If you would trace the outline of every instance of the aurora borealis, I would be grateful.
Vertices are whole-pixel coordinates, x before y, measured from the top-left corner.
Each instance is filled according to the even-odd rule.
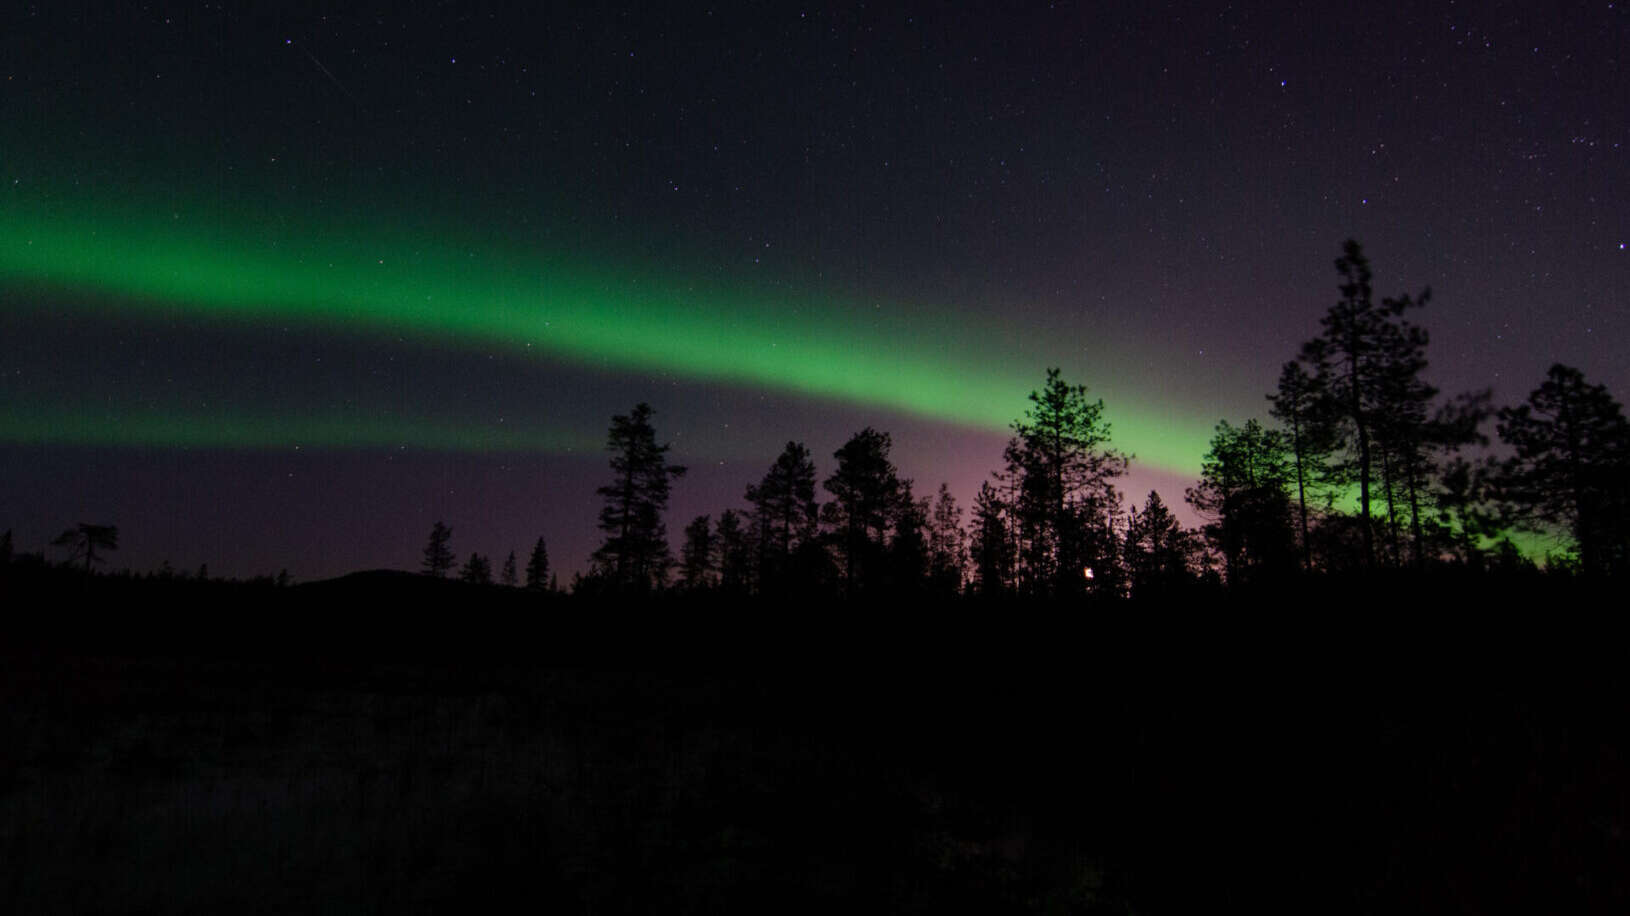
[[[862,314],[817,306],[800,312],[747,301],[738,294],[641,281],[614,273],[527,262],[511,251],[443,249],[425,240],[372,237],[357,231],[300,229],[269,240],[256,231],[277,219],[244,220],[237,234],[214,227],[189,234],[134,214],[98,218],[49,214],[22,222],[14,211],[0,227],[0,274],[16,285],[34,283],[65,296],[113,294],[138,313],[155,312],[247,326],[287,321],[385,336],[408,335],[468,348],[492,346],[631,371],[649,371],[873,407],[990,431],[1006,430],[1034,373],[1016,370],[1037,360],[990,361],[988,343],[1000,330],[947,321],[940,327],[889,327]],[[50,423],[10,422],[0,413],[0,436],[23,441],[80,441],[97,444],[290,444],[303,438],[338,447],[395,444],[486,451],[493,437],[474,429],[463,443],[450,431],[404,424],[383,437],[372,425],[349,434],[343,424],[299,424],[284,435],[246,436],[253,423],[200,416],[194,422],[172,421],[176,434],[166,441],[156,424],[142,424],[133,439],[111,422],[99,443],[86,423],[64,423],[58,436]],[[1120,442],[1156,467],[1175,472],[1191,471],[1204,448],[1203,423],[1162,418],[1154,408],[1129,409],[1121,402]]]
[[[1627,386],[1630,154],[1623,4],[1555,11],[1398,9],[1358,23],[1298,7],[858,9],[764,5],[670,13],[628,10],[294,14],[272,5],[250,15],[185,3],[163,11],[31,8],[4,35],[0,169],[0,450],[10,484],[0,517],[28,550],[73,521],[120,524],[127,537],[115,566],[197,565],[243,576],[287,566],[299,578],[412,563],[431,521],[453,524],[456,550],[502,555],[545,533],[564,572],[587,557],[607,419],[644,399],[691,474],[676,493],[670,525],[735,504],[788,438],[806,441],[827,473],[833,448],[866,424],[893,431],[903,472],[925,493],[947,479],[964,505],[999,459],[1006,430],[1049,365],[1104,399],[1116,446],[1135,455],[1129,496],[1157,487],[1177,506],[1217,420],[1266,416],[1264,394],[1335,295],[1332,261],[1347,236],[1364,241],[1386,296],[1431,286],[1432,380],[1447,393],[1492,385],[1501,403],[1524,396],[1552,361],[1573,363],[1623,396]]]

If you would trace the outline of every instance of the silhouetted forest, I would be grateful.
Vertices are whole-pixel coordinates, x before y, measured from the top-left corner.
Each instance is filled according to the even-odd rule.
[[[835,448],[835,470],[820,480],[809,444],[791,440],[735,505],[686,521],[672,544],[665,511],[683,476],[646,403],[612,419],[593,565],[561,584],[543,532],[501,558],[457,553],[455,529],[438,520],[409,572],[376,571],[296,585],[285,572],[234,582],[199,571],[105,572],[120,543],[116,526],[80,522],[35,553],[0,535],[0,909],[7,912],[428,911],[519,902],[579,912],[907,912],[1166,913],[1287,906],[1318,912],[1623,912],[1630,903],[1630,718],[1617,587],[1630,562],[1630,426],[1610,392],[1559,363],[1520,404],[1496,408],[1487,391],[1444,395],[1426,382],[1428,292],[1376,300],[1362,248],[1349,242],[1337,263],[1338,297],[1315,336],[1285,363],[1261,417],[1221,419],[1187,501],[1204,523],[1189,530],[1156,492],[1130,502],[1116,485],[1131,465],[1086,387],[1049,368],[971,506],[900,475],[889,432],[866,427]],[[1536,559],[1515,546],[1525,532],[1567,545]]]
[[[653,407],[643,403],[612,419],[607,441],[610,467],[597,523],[603,539],[586,574],[574,574],[565,590],[594,599],[683,595],[778,601],[792,595],[839,600],[1162,600],[1262,587],[1322,590],[1321,577],[1406,571],[1427,580],[1490,575],[1617,576],[1630,566],[1630,424],[1612,394],[1567,365],[1555,364],[1521,404],[1496,408],[1487,389],[1445,396],[1427,381],[1429,333],[1414,318],[1429,305],[1430,291],[1377,299],[1362,246],[1349,240],[1336,263],[1339,298],[1321,319],[1321,331],[1283,366],[1262,418],[1220,419],[1186,502],[1204,521],[1197,531],[1184,528],[1156,492],[1131,502],[1117,486],[1132,460],[1115,447],[1102,402],[1052,368],[1012,425],[1012,437],[967,513],[944,483],[929,497],[894,467],[890,433],[867,427],[834,450],[835,471],[818,482],[810,446],[790,440],[759,481],[745,483],[742,504],[689,520],[676,557],[664,519],[671,490],[686,471],[658,441]],[[495,576],[492,558],[473,552],[461,564],[451,548],[453,530],[439,520],[429,534],[420,567],[427,576],[522,588],[517,552],[512,550]],[[119,546],[116,526],[81,523],[51,541],[59,562],[93,574]],[[541,534],[527,562],[524,589],[561,592]],[[36,569],[52,562],[44,552],[16,556],[7,530],[0,562]],[[1527,534],[1554,546],[1539,557],[1519,549],[1512,537]],[[148,576],[189,578],[167,566]]]
[[[663,520],[670,488],[685,468],[669,463],[647,403],[613,419],[608,441],[613,480],[600,489],[603,542],[587,575],[574,578],[570,591],[595,596],[649,596],[666,591],[731,600],[821,596],[833,600],[947,601],[959,598],[1064,601],[1213,600],[1224,592],[1265,588],[1321,592],[1333,577],[1404,572],[1423,582],[1540,575],[1594,579],[1624,574],[1630,559],[1630,426],[1613,395],[1569,366],[1555,364],[1522,404],[1496,409],[1487,390],[1445,396],[1426,381],[1428,333],[1413,317],[1430,303],[1430,291],[1376,299],[1362,246],[1349,241],[1337,263],[1339,299],[1321,319],[1321,332],[1284,364],[1263,419],[1220,420],[1186,502],[1205,521],[1197,531],[1184,528],[1155,491],[1130,505],[1116,485],[1131,463],[1114,445],[1102,402],[1052,368],[1013,428],[1000,465],[981,488],[968,519],[944,483],[930,499],[892,465],[890,434],[867,427],[835,450],[836,469],[819,484],[808,444],[791,440],[758,482],[745,485],[744,504],[687,523],[676,562]],[[1561,546],[1538,558],[1519,549],[1512,535],[1537,534]],[[482,583],[481,557],[472,556],[463,578]]]

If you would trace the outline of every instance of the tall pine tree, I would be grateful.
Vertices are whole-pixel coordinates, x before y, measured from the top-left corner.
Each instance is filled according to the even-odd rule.
[[[1005,593],[1009,588],[1013,576],[1014,554],[1007,516],[1007,508],[998,491],[989,481],[984,481],[976,497],[973,508],[971,561],[973,578],[972,587],[981,596],[990,597]]]
[[[853,436],[833,454],[837,461],[836,470],[822,485],[835,499],[822,507],[822,517],[843,560],[845,587],[852,596],[877,585],[888,532],[895,518],[902,495],[902,484],[889,457],[892,442],[889,434],[868,427]]]
[[[914,595],[920,593],[928,582],[931,559],[929,544],[925,532],[929,525],[930,504],[927,498],[919,500],[913,495],[913,482],[909,479],[900,481],[900,498],[896,501],[891,524],[892,531],[887,550],[887,585],[896,595]]]
[[[962,511],[949,489],[948,484],[941,482],[929,520],[929,577],[932,590],[942,597],[961,593],[967,563],[966,534],[961,525]]]
[[[492,579],[490,562],[488,558],[477,553],[472,553],[460,573],[460,579],[467,583],[483,585],[491,584]]]
[[[741,514],[734,510],[726,509],[720,514],[716,528],[715,537],[717,544],[719,567],[719,584],[722,591],[734,595],[746,594],[753,589],[754,546],[751,534],[742,524]]]
[[[1266,429],[1254,418],[1240,428],[1221,420],[1202,463],[1202,476],[1196,485],[1186,491],[1186,501],[1208,522],[1202,530],[1223,557],[1231,586],[1275,577],[1296,564],[1289,493],[1293,473],[1285,439],[1279,431]]]
[[[641,402],[627,415],[614,415],[609,432],[607,448],[614,480],[596,490],[604,501],[598,524],[606,539],[593,555],[594,570],[617,592],[647,592],[662,588],[673,562],[663,519],[673,480],[685,473],[686,467],[667,463],[668,444],[658,445],[651,422],[653,409]]]
[[[1293,361],[1283,364],[1276,392],[1268,396],[1272,405],[1271,414],[1283,424],[1289,440],[1290,452],[1295,472],[1297,519],[1303,571],[1311,571],[1313,563],[1309,523],[1308,501],[1327,491],[1329,469],[1327,463],[1332,448],[1329,431],[1320,421],[1319,402],[1324,380],[1309,374],[1301,363]]]
[[[1088,569],[1103,577],[1119,567],[1113,527],[1119,512],[1119,494],[1113,482],[1127,470],[1129,458],[1109,446],[1110,427],[1103,419],[1103,401],[1088,401],[1086,386],[1065,383],[1058,368],[1049,368],[1043,388],[1030,394],[1031,408],[1013,426],[1014,434],[1005,451],[1006,475],[1018,483],[1017,503],[1013,506],[1019,525],[1019,559],[1023,584],[1031,594],[1060,595],[1080,591],[1087,586],[1084,576]]]
[[[709,515],[696,516],[686,527],[681,552],[681,583],[684,590],[695,591],[710,588],[715,584],[715,571],[717,567],[717,545]]]
[[[1130,511],[1124,545],[1125,565],[1131,594],[1134,599],[1156,599],[1172,596],[1191,580],[1191,563],[1195,548],[1193,535],[1183,528],[1155,491],[1151,490],[1141,511],[1134,506]]]
[[[550,565],[544,537],[540,536],[535,543],[529,558],[526,570],[526,589],[534,591],[550,590]]]
[[[1377,558],[1372,508],[1380,482],[1389,501],[1396,488],[1389,453],[1378,455],[1378,449],[1392,446],[1399,430],[1381,428],[1388,419],[1388,404],[1397,400],[1401,382],[1416,377],[1425,360],[1414,357],[1425,344],[1425,334],[1401,319],[1409,309],[1425,304],[1430,294],[1427,290],[1416,299],[1406,295],[1374,303],[1370,265],[1358,241],[1348,240],[1336,262],[1341,298],[1321,320],[1322,334],[1303,345],[1301,361],[1315,368],[1315,376],[1323,382],[1316,407],[1322,427],[1328,430],[1345,459],[1339,465],[1347,481],[1358,487],[1360,528],[1364,566],[1373,568]]]
[[[801,443],[789,441],[782,452],[758,484],[748,486],[745,495],[751,505],[759,542],[759,578],[761,591],[783,591],[790,587],[794,578],[794,559],[802,546],[818,533],[818,508],[815,497],[816,471],[808,449]]]
[[[455,563],[455,558],[450,548],[452,529],[438,520],[434,525],[423,553],[422,568],[425,573],[434,577],[444,577]]]

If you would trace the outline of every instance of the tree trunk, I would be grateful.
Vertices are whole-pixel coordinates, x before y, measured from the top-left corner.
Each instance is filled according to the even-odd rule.
[[[1375,568],[1374,540],[1370,514],[1370,444],[1362,405],[1356,345],[1356,340],[1350,348],[1349,368],[1350,406],[1359,447],[1360,477],[1360,506],[1361,526],[1366,568]]]
[[[1311,560],[1305,494],[1303,448],[1300,433],[1300,413],[1292,412],[1292,423],[1293,447],[1296,466],[1298,503],[1302,552],[1303,572],[1311,572]]]
[[[1419,518],[1418,481],[1418,468],[1414,455],[1410,455],[1405,465],[1406,473],[1405,481],[1411,520],[1411,528],[1413,544],[1413,565],[1418,571],[1424,567],[1424,554],[1423,536]]]
[[[1389,559],[1393,566],[1398,566],[1400,562],[1396,511],[1395,506],[1395,491],[1389,449],[1382,447],[1380,452],[1383,494],[1386,502],[1387,522],[1386,528]]]

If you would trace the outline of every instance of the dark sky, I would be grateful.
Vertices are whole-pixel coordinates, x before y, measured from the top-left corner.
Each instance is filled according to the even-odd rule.
[[[1189,4],[818,7],[780,4],[667,11],[421,4],[402,9],[239,13],[224,5],[32,4],[9,13],[0,32],[0,519],[30,551],[75,521],[120,525],[114,568],[209,564],[214,574],[322,577],[362,567],[412,567],[433,521],[449,522],[458,554],[522,552],[541,533],[563,572],[581,568],[596,542],[593,488],[608,477],[601,448],[610,416],[644,399],[689,475],[677,487],[668,526],[734,505],[789,438],[809,443],[824,477],[841,442],[867,424],[893,433],[896,461],[924,495],[946,480],[963,503],[1000,459],[1005,427],[1052,364],[1105,400],[1117,444],[1135,455],[1129,495],[1157,487],[1178,505],[1216,420],[1266,416],[1263,396],[1336,297],[1333,261],[1349,236],[1365,243],[1382,296],[1433,288],[1429,377],[1447,393],[1493,385],[1498,403],[1520,401],[1554,361],[1575,365],[1622,397],[1630,382],[1630,86],[1625,3],[1582,4]]]

